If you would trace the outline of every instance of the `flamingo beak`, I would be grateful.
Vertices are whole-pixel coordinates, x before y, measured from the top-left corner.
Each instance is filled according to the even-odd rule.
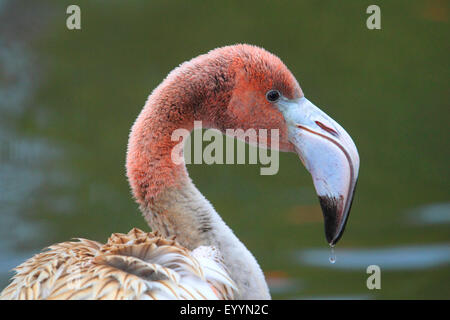
[[[326,240],[331,246],[335,245],[342,236],[349,214],[357,181],[359,168],[359,157],[356,146],[349,135],[341,126],[304,97],[294,100],[282,99],[277,104],[285,119],[288,126],[289,141],[293,144],[296,151],[306,168],[311,174],[316,191],[318,195],[324,218]]]

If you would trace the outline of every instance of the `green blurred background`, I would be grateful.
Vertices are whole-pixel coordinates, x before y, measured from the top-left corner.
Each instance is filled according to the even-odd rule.
[[[307,97],[342,125],[353,138],[359,150],[361,163],[358,187],[346,231],[336,249],[337,263],[328,263],[330,251],[324,237],[322,217],[310,176],[294,154],[280,154],[280,170],[276,176],[260,176],[258,165],[188,165],[194,182],[255,256],[265,271],[274,299],[295,299],[335,298],[386,299],[450,298],[449,99],[449,1],[441,1],[78,1],[12,1],[0,0],[0,287],[5,286],[12,274],[9,270],[47,245],[77,237],[103,241],[113,232],[126,232],[134,226],[149,230],[131,197],[124,170],[126,146],[129,130],[149,94],[175,66],[186,60],[217,47],[237,43],[249,43],[263,47],[279,56],[296,76]],[[82,31],[71,31],[66,28],[66,7],[74,2],[81,7]],[[381,266],[382,290],[368,290],[366,268],[372,264]],[[381,30],[368,30],[366,9],[372,3],[381,7]]]

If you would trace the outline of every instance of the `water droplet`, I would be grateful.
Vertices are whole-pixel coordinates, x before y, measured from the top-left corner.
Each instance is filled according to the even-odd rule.
[[[333,264],[336,262],[336,257],[334,249],[334,245],[329,246],[331,247],[331,250],[329,260],[330,263]]]

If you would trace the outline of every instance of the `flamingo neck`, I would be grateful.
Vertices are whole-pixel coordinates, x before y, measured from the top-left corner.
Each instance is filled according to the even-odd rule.
[[[203,68],[199,70],[196,63],[190,62],[186,65],[182,66],[170,74],[166,80],[153,92],[133,126],[130,136],[127,158],[127,173],[133,193],[147,222],[154,231],[159,231],[165,236],[175,236],[177,241],[186,248],[192,250],[200,246],[213,246],[220,250],[227,268],[239,291],[238,299],[271,299],[263,273],[254,257],[225,223],[213,207],[194,185],[189,177],[184,163],[176,164],[171,159],[172,150],[180,141],[172,141],[172,132],[176,129],[181,128],[193,130],[193,120],[203,120],[205,124],[220,128],[222,125],[209,116],[211,109],[209,101],[217,101],[214,105],[216,117],[223,118],[218,110],[226,108],[228,93],[224,88],[229,88],[233,85],[226,78],[220,85],[222,90],[204,90],[203,80],[211,77],[211,70]],[[200,94],[203,100],[195,99]],[[223,70],[217,70],[223,75]],[[202,75],[200,71],[207,72]]]

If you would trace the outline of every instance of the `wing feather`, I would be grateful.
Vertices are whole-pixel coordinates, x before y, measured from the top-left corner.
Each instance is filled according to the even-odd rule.
[[[75,241],[65,242],[53,245],[26,261],[15,269],[16,273],[11,284],[1,292],[0,299],[131,299],[233,299],[237,289],[227,272],[218,250],[212,247],[200,247],[192,252],[182,247],[172,238],[163,238],[156,232],[150,233],[134,228],[127,234],[115,233],[111,235],[106,244],[80,238]]]

